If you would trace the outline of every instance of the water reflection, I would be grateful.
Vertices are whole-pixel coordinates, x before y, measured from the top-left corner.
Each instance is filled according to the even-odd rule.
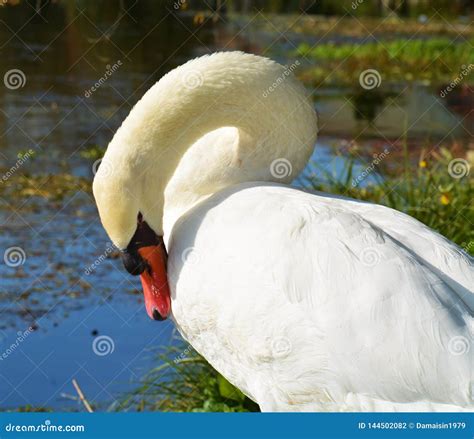
[[[338,135],[342,133],[347,133],[357,137],[374,137],[398,139],[406,134],[409,138],[439,139],[469,137],[470,133],[467,128],[470,122],[461,111],[455,112],[450,110],[443,99],[435,94],[435,90],[431,87],[415,84],[402,86],[394,84],[375,90],[332,89],[316,90],[314,97],[320,116],[322,130],[327,134]]]

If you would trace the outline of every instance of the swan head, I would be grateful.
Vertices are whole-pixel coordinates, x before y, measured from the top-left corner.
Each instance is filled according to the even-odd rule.
[[[226,187],[248,181],[275,181],[286,184],[305,166],[313,150],[317,132],[317,122],[314,108],[305,95],[305,90],[288,69],[270,59],[240,52],[221,52],[194,59],[168,73],[149,89],[131,111],[111,140],[94,179],[93,190],[102,224],[113,243],[122,251],[125,268],[132,274],[140,274],[144,290],[147,311],[151,318],[166,317],[170,311],[169,289],[166,277],[166,252],[163,240],[163,219],[166,199],[167,211],[171,210],[174,198],[176,207],[179,196],[191,208],[190,202],[196,202]],[[213,146],[219,147],[215,155],[206,154],[208,144],[202,141],[207,135],[223,128],[231,128],[226,131],[228,138],[214,138]],[[289,174],[283,179],[273,171],[273,162],[280,157],[291,163],[293,174]],[[198,156],[199,166],[176,184],[176,177],[190,162]],[[186,153],[194,149],[195,153],[186,159]]]
[[[171,311],[171,299],[166,272],[167,254],[160,227],[151,228],[149,218],[145,219],[140,209],[141,199],[136,188],[140,175],[133,175],[126,163],[117,164],[118,160],[113,159],[106,153],[96,174],[93,185],[93,190],[102,223],[111,240],[121,252],[121,259],[126,270],[133,275],[139,275],[141,280],[147,314],[154,320],[165,320]],[[114,167],[109,167],[109,163],[114,163]]]

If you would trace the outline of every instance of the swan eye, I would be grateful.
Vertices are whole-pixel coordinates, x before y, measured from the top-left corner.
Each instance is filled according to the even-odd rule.
[[[137,253],[139,252],[134,252],[124,251],[121,256],[123,264],[125,268],[130,274],[135,276],[143,273],[147,269],[148,265],[146,261]]]

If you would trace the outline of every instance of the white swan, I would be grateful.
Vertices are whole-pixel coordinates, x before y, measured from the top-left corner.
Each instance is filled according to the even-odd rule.
[[[197,58],[168,73],[143,96],[120,127],[109,146],[94,181],[94,192],[102,222],[112,241],[123,250],[127,270],[141,274],[148,314],[157,319],[165,318],[170,311],[181,333],[218,371],[267,411],[361,411],[365,410],[420,411],[472,410],[474,405],[472,383],[473,261],[457,246],[409,216],[385,207],[327,194],[306,192],[280,183],[289,183],[307,163],[317,135],[316,115],[301,86],[284,67],[268,59],[238,52],[227,52]],[[164,242],[169,252],[166,281]]]

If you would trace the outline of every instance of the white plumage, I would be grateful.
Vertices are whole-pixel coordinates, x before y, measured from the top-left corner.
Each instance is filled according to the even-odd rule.
[[[289,182],[308,160],[316,135],[316,117],[303,89],[283,67],[267,59],[232,51],[194,60],[164,76],[137,104],[112,141],[103,160],[112,164],[113,173],[100,168],[93,185],[103,225],[120,248],[126,247],[136,227],[136,216],[139,210],[156,233],[164,236],[169,253],[168,276],[172,294],[172,314],[180,333],[221,373],[267,411],[425,411],[473,410],[472,349],[474,294],[473,260],[458,247],[409,216],[385,207],[327,194],[307,192],[270,181]],[[291,166],[282,180],[274,171],[275,159]],[[199,79],[197,87],[186,86],[190,74]]]

